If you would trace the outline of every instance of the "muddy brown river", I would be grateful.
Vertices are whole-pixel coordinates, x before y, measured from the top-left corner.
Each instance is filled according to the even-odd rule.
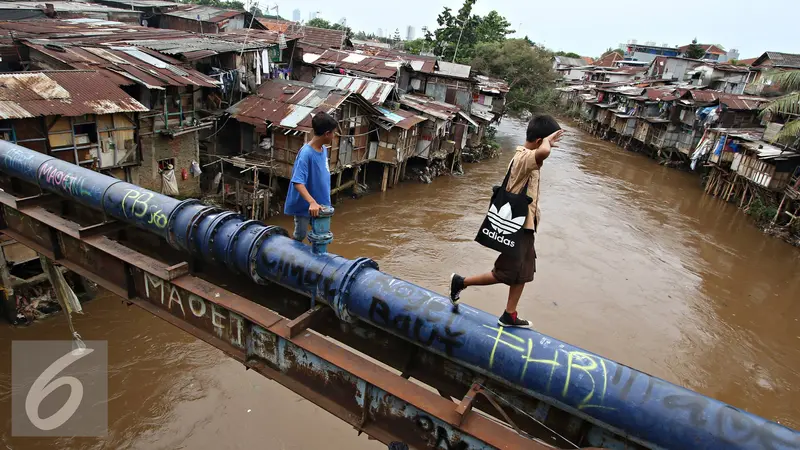
[[[525,289],[519,310],[537,330],[793,428],[800,428],[800,250],[761,233],[735,208],[703,194],[698,176],[659,166],[654,161],[593,138],[570,126],[567,135],[543,168],[541,191],[543,220],[536,244],[538,256],[536,280]],[[10,434],[10,340],[15,339],[67,339],[70,333],[62,315],[25,328],[0,327],[4,345],[0,346],[0,449],[88,448],[93,449],[378,449],[386,447],[357,435],[352,428],[291,392],[226,358],[221,352],[109,294],[85,305],[86,314],[74,322],[84,339],[109,341],[109,432],[107,438],[53,439],[12,438]],[[505,151],[499,159],[468,165],[464,176],[439,178],[429,185],[406,182],[387,192],[339,204],[333,222],[334,241],[329,250],[347,257],[368,256],[377,260],[385,271],[445,294],[449,273],[472,274],[489,270],[496,254],[472,242],[487,207],[492,185],[498,184],[515,145],[524,137],[523,125],[507,118],[499,132]],[[468,288],[462,295],[462,301],[498,314],[505,305],[505,287]],[[274,222],[290,228],[290,221],[282,217]]]

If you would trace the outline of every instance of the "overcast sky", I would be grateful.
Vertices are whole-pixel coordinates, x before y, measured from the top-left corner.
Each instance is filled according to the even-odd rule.
[[[519,37],[527,35],[534,41],[554,50],[572,51],[585,56],[597,56],[610,47],[635,39],[640,43],[651,41],[672,46],[688,44],[695,36],[702,43],[720,44],[727,49],[738,49],[742,58],[756,57],[768,50],[800,54],[800,24],[797,19],[800,12],[800,0],[674,0],[647,2],[640,0],[478,0],[473,12],[482,15],[495,9],[512,23],[512,28],[519,30]],[[277,0],[281,16],[291,19],[293,10],[300,8],[302,20],[308,20],[309,12],[318,11],[320,17],[336,23],[343,17],[355,31],[377,32],[378,28],[393,31],[399,27],[403,39],[408,25],[416,28],[416,37],[421,37],[421,26],[436,29],[436,17],[446,5],[457,11],[464,0]],[[276,0],[260,0],[260,6],[274,5]]]

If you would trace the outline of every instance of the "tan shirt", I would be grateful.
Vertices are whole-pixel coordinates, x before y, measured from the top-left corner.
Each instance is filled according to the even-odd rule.
[[[533,200],[528,206],[528,213],[523,228],[533,230],[535,230],[541,220],[541,213],[538,207],[540,176],[540,167],[536,160],[536,150],[531,150],[519,145],[510,165],[511,170],[507,187],[507,191],[516,194],[520,194],[527,180],[528,186],[527,195]]]

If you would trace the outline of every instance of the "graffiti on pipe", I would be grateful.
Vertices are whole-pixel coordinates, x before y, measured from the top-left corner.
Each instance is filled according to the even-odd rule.
[[[59,189],[70,196],[77,197],[85,197],[92,196],[90,192],[84,188],[87,178],[83,176],[78,176],[74,174],[56,167],[47,161],[42,166],[40,174],[40,178],[48,184]]]
[[[753,442],[760,448],[769,450],[786,449],[800,449],[800,440],[796,439],[790,440],[781,439],[775,432],[777,425],[770,422],[757,423],[746,414],[728,405],[723,405],[715,409],[712,401],[708,398],[696,395],[678,395],[666,395],[661,402],[666,408],[688,412],[689,422],[696,427],[710,430],[730,443],[741,444]]]
[[[147,224],[156,226],[158,228],[162,229],[167,225],[168,217],[162,212],[162,208],[157,204],[150,204],[154,196],[153,192],[144,192],[134,189],[127,189],[126,194],[123,198],[121,203],[122,211],[126,218],[130,218],[147,219]]]
[[[489,358],[489,369],[493,368],[495,361],[495,352],[500,345],[518,352],[522,362],[519,377],[520,382],[524,379],[531,364],[545,366],[550,369],[545,392],[551,395],[560,395],[563,399],[569,395],[570,385],[574,378],[585,376],[591,381],[591,388],[576,407],[582,409],[596,408],[603,409],[614,409],[603,405],[608,385],[608,367],[605,359],[582,351],[570,351],[560,348],[554,348],[552,357],[538,358],[532,356],[537,343],[531,338],[524,338],[508,332],[502,327],[493,327],[486,324],[482,325],[493,333],[485,335],[494,341]],[[552,380],[556,374],[563,376],[564,382],[554,386]],[[547,346],[551,343],[546,337],[542,337],[538,342],[540,346]]]
[[[455,322],[459,316],[452,313],[447,303],[441,301],[441,297],[407,282],[386,276],[378,276],[371,283],[371,288],[378,290],[384,298],[373,296],[368,313],[368,317],[375,325],[390,327],[402,335],[415,340],[426,346],[438,345],[443,348],[447,356],[453,356],[454,350],[464,346],[462,337],[465,333],[465,329],[460,329]],[[394,305],[403,305],[393,310],[386,298],[397,300]]]
[[[37,154],[26,150],[25,151],[17,149],[12,149],[5,152],[3,164],[8,170],[18,172],[24,172],[29,169],[30,162],[35,156]]]

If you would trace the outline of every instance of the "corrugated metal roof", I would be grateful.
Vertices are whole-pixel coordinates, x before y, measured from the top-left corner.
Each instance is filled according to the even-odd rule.
[[[407,130],[417,124],[427,120],[425,117],[416,115],[411,112],[400,109],[392,111],[384,107],[376,107],[382,113],[386,119],[393,123],[397,127]]]
[[[767,99],[757,97],[722,93],[718,93],[718,97],[721,104],[725,104],[728,108],[736,110],[759,110],[768,103]]]
[[[42,40],[24,41],[25,45],[69,66],[78,69],[89,69],[100,70],[118,84],[123,85],[138,83],[149,88],[160,88],[168,86],[196,86],[215,87],[219,82],[193,69],[179,67],[178,61],[148,49],[130,46],[120,47],[86,47],[69,45],[58,41]]]
[[[555,59],[556,64],[565,66],[570,67],[579,67],[587,64],[582,58],[574,58],[562,56],[554,56],[554,61]]]
[[[167,55],[178,55],[183,57],[188,60],[194,60],[223,53],[240,52],[244,50],[250,50],[266,48],[274,44],[267,44],[262,41],[252,40],[244,44],[223,39],[228,33],[222,33],[220,34],[201,36],[188,36],[184,38],[163,40],[164,39],[138,40],[134,40],[126,41],[126,43],[137,46],[151,49]]]
[[[478,82],[478,87],[481,92],[492,93],[496,94],[505,93],[509,92],[509,87],[507,83],[503,80],[489,77],[481,75],[477,75],[476,78]]]
[[[457,78],[468,79],[470,78],[471,66],[459,64],[451,63],[444,61],[438,61],[437,64],[438,68],[435,72],[435,74],[445,76]]]
[[[369,102],[376,105],[384,103],[396,86],[392,83],[378,80],[325,73],[321,73],[312,81],[315,85],[331,87],[348,90],[352,92],[360,94]]]
[[[144,112],[149,110],[126,93],[106,77],[95,71],[48,71],[46,72],[33,72],[0,74],[0,118],[5,119],[60,115],[70,117],[92,114],[105,114],[125,112]]]
[[[330,68],[340,68],[358,75],[381,79],[391,79],[395,77],[402,62],[397,60],[376,57],[368,55],[339,50],[328,49],[301,43],[303,51],[303,61],[308,64],[313,64],[321,67]]]
[[[353,94],[348,91],[329,88],[295,81],[273,80],[268,80],[260,86],[257,93],[248,97],[228,108],[227,112],[238,121],[252,124],[258,127],[266,127],[267,122],[288,128],[306,132],[311,131],[311,123],[312,113],[322,112],[331,113],[350,97],[354,96],[361,99],[367,108],[373,108],[357,94]],[[376,110],[372,109],[376,115],[381,114]]]
[[[184,5],[180,8],[161,13],[168,16],[191,20],[196,20],[214,23],[223,21],[239,15],[246,15],[244,11],[229,10],[203,5]]]
[[[495,119],[495,115],[492,112],[491,106],[480,104],[474,101],[471,106],[471,114],[476,117],[482,120],[489,122],[493,121]]]
[[[121,8],[130,10],[130,8],[162,8],[182,6],[184,4],[162,0],[102,0],[102,2],[114,5]]]
[[[76,13],[81,12],[98,12],[115,13],[142,14],[138,11],[134,11],[129,9],[121,9],[95,3],[82,2],[78,1],[47,1],[46,4],[52,4],[55,11]],[[42,10],[44,6],[44,2],[26,1],[0,1],[0,10]]]
[[[414,95],[402,95],[400,101],[402,105],[420,112],[442,120],[453,120],[461,109],[457,106],[442,102],[436,101],[429,97]]]

